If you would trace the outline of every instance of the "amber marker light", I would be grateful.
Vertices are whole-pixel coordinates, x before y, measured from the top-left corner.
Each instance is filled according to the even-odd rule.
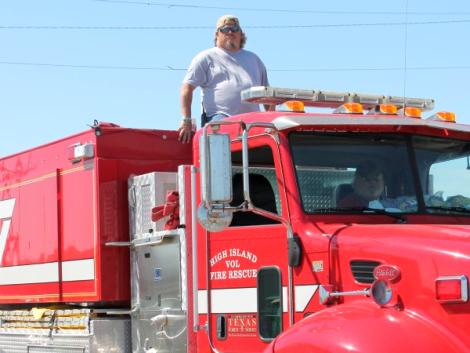
[[[379,106],[380,112],[381,114],[396,115],[398,110],[397,106],[390,104],[380,104]]]
[[[358,103],[346,103],[342,105],[335,110],[334,113],[347,114],[362,114],[363,112],[363,108],[362,104]]]
[[[436,120],[454,123],[456,122],[456,117],[455,113],[451,112],[441,111],[442,112],[438,112],[427,119],[432,120]]]
[[[304,103],[302,101],[290,100],[292,101],[288,101],[284,102],[284,106],[286,107],[288,111],[297,112],[303,112],[305,111],[304,107]]]
[[[421,116],[422,110],[418,108],[414,107],[405,107],[404,111],[404,115],[407,117],[416,118],[421,118]]]
[[[347,111],[351,113],[358,114],[362,114],[363,112],[363,107],[361,104],[357,103],[347,103],[343,105]]]

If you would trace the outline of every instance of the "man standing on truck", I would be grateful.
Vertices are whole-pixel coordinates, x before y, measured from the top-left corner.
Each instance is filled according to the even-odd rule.
[[[202,92],[202,99],[203,113],[201,117],[201,126],[210,121],[219,120],[232,115],[250,112],[259,111],[259,105],[241,101],[240,92],[252,86],[268,86],[268,80],[265,66],[259,57],[252,52],[243,49],[246,42],[246,36],[240,26],[238,18],[232,15],[223,15],[217,22],[215,36],[215,47],[201,52],[192,60],[182,84],[180,93],[182,120],[179,130],[179,140],[185,143],[190,142],[192,135],[191,103],[194,89],[201,86]],[[268,110],[270,106],[264,106]]]

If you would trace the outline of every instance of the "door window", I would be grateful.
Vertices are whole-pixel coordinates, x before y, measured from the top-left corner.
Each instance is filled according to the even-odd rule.
[[[266,145],[261,147],[253,148],[249,150],[249,177],[250,197],[255,207],[274,213],[279,214],[281,209],[279,189],[277,183],[276,175],[273,156],[271,148]],[[232,159],[234,164],[233,169],[233,198],[231,206],[239,206],[244,202],[243,187],[242,160],[240,151],[233,152]],[[234,213],[232,222],[230,226],[242,226],[272,224],[279,223],[269,218],[251,212],[239,211]]]
[[[259,334],[262,339],[267,340],[271,340],[277,336],[281,332],[282,326],[282,298],[281,277],[280,270],[275,267],[260,268],[258,272],[258,296]]]

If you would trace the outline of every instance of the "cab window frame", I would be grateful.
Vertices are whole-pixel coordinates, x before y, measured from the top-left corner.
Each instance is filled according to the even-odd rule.
[[[270,182],[274,196],[276,205],[273,207],[277,215],[282,215],[285,202],[283,193],[281,193],[282,189],[282,181],[279,177],[278,172],[279,168],[278,163],[278,153],[276,148],[273,144],[275,143],[271,136],[262,136],[249,141],[249,171],[258,170],[252,175],[264,175]],[[228,228],[253,226],[274,225],[281,223],[262,216],[256,215],[252,212],[239,211],[234,213],[234,218],[252,217],[253,221],[240,222],[245,224],[241,224],[233,220]],[[241,173],[242,164],[242,156],[241,143],[235,143],[232,152],[232,172],[238,169]],[[234,187],[232,206],[237,206],[240,204],[235,201],[240,201],[240,195],[236,195],[236,188]],[[266,174],[260,173],[259,169],[269,170],[270,177],[267,177]],[[256,206],[256,201],[252,196],[252,200]],[[240,173],[233,173],[233,178],[235,178],[235,174],[242,174]],[[253,193],[253,188],[250,188],[250,193]],[[273,211],[271,208],[267,211]],[[242,213],[247,215],[239,215]],[[256,219],[260,220],[258,223]]]

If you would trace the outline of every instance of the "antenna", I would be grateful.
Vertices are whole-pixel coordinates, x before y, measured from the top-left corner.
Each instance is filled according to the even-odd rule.
[[[406,0],[405,7],[405,24],[404,45],[404,60],[403,81],[403,111],[405,111],[406,105],[406,97],[407,75],[407,52],[408,30],[408,8],[409,0]]]

